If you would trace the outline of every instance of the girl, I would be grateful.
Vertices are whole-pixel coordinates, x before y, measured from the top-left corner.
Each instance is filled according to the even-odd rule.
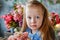
[[[33,1],[31,1],[26,4],[25,14],[24,12],[23,17],[23,24],[21,30],[21,32],[26,32],[24,31],[28,32],[28,37],[32,39],[30,40],[55,40],[55,36],[54,31],[51,25],[50,26],[50,22],[48,18],[48,12],[46,8],[39,2],[35,0]]]

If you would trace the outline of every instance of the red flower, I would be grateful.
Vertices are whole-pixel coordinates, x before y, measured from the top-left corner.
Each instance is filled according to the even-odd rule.
[[[21,26],[22,24],[22,19],[23,7],[20,5],[16,5],[14,6],[18,9],[10,11],[10,13],[2,16],[0,18],[3,18],[8,29],[12,27],[16,28],[17,27]]]
[[[4,15],[0,17],[5,19],[3,20],[6,20],[7,15]]]
[[[53,18],[55,17],[55,13],[53,11],[51,14],[52,19]]]
[[[10,29],[10,25],[8,24],[6,24],[6,28],[9,29]]]
[[[17,13],[16,15],[15,13],[13,19],[16,21],[21,21],[22,19],[22,15],[21,15]]]
[[[21,34],[20,37],[19,37],[16,39],[20,38],[20,40],[27,40],[28,36],[28,32],[25,32]]]
[[[58,14],[54,15],[56,16],[56,23],[59,24],[60,23],[60,19]]]

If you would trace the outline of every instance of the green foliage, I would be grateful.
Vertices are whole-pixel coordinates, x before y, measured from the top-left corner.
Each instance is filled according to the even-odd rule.
[[[47,1],[51,4],[54,4],[53,0],[49,0]],[[60,3],[60,0],[57,0],[56,2],[57,3],[55,4]]]
[[[9,0],[4,0],[7,1]]]
[[[56,0],[58,1],[55,3],[60,3],[60,0]]]
[[[19,23],[17,22],[11,21],[10,24],[10,26],[15,28],[18,27],[19,27]]]
[[[17,4],[15,3],[13,7],[14,10],[18,9],[16,8]]]
[[[49,4],[54,4],[52,0],[48,0]]]

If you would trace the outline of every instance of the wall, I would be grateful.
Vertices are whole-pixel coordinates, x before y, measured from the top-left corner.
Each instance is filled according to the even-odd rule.
[[[11,1],[0,0],[2,6],[0,8],[0,16],[4,14],[6,14],[10,12],[11,9],[12,11],[13,4],[13,0]],[[2,19],[0,19],[0,22],[1,26],[0,26],[3,32],[4,30],[4,32],[7,31],[5,24],[4,25],[4,20]]]

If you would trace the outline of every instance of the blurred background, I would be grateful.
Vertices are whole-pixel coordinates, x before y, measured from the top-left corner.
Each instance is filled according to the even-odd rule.
[[[14,5],[14,4],[19,3],[23,5],[25,5],[26,2],[30,0],[0,0],[0,16],[3,15],[8,14],[12,9],[13,11]],[[55,13],[58,14],[60,20],[60,0],[37,0],[40,2],[47,8],[49,12],[49,16],[50,16],[51,13]],[[0,20],[0,37],[4,37],[5,34],[4,33],[8,31],[5,24],[3,19],[1,17]],[[60,35],[60,31],[58,30],[60,29],[57,29],[58,31],[55,32],[59,32],[59,33],[56,34],[57,37],[57,35],[58,34]],[[58,40],[60,40],[58,36],[57,39]],[[49,18],[50,18],[51,17],[49,17]],[[55,20],[56,20],[56,19],[55,18]],[[59,23],[58,22],[58,24],[59,24]],[[60,27],[60,26],[59,25],[59,27]]]

